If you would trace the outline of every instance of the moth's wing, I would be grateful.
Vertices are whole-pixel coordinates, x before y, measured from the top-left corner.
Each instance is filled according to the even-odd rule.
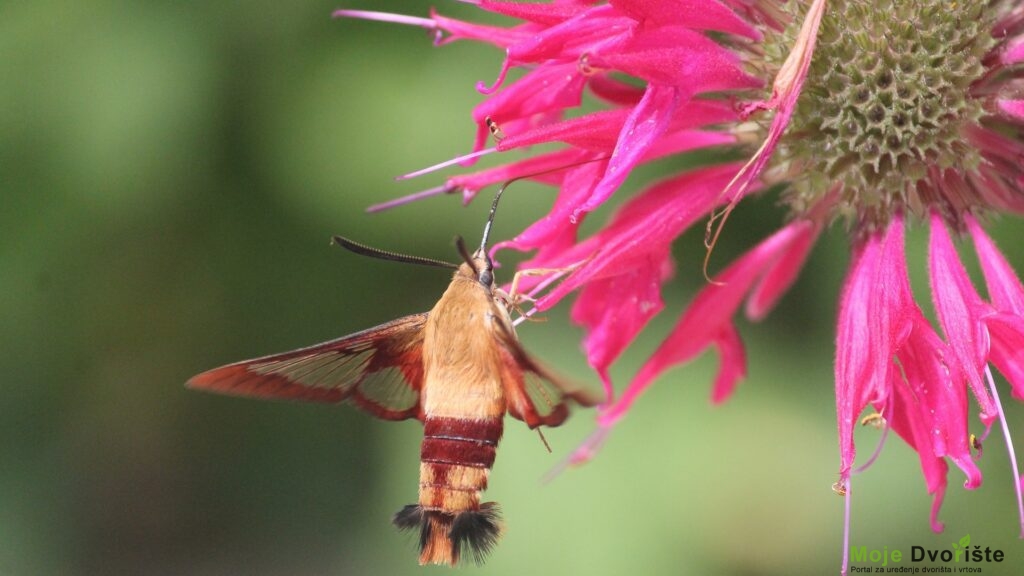
[[[523,349],[511,328],[496,322],[498,328],[495,333],[502,360],[502,376],[509,415],[523,421],[532,429],[542,425],[556,427],[565,421],[569,414],[568,399],[582,406],[595,406],[604,400],[603,395],[576,383],[564,379],[551,372],[533,358]]]
[[[428,315],[424,313],[404,317],[339,339],[292,351],[234,363],[207,371],[193,377],[186,383],[187,387],[231,395],[326,402],[348,401],[382,419],[400,420],[419,416],[419,396],[423,379],[423,329]]]

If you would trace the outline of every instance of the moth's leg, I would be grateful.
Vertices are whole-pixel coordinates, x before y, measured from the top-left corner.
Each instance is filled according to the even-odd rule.
[[[536,321],[543,321],[543,318],[534,318],[531,313],[536,310],[524,311],[521,306],[522,302],[535,303],[536,299],[530,295],[519,292],[519,285],[521,278],[528,276],[552,276],[548,284],[557,281],[565,275],[579,268],[584,262],[579,262],[570,266],[559,268],[539,268],[520,270],[514,274],[508,293],[498,290],[500,295],[504,300],[509,310],[517,312],[521,318],[515,323],[517,324],[525,320]],[[545,288],[546,284],[542,284],[541,289]]]
[[[581,266],[584,262],[579,262],[569,266],[560,268],[540,268],[528,269],[517,271],[513,277],[508,294],[508,297],[514,306],[520,302],[535,302],[535,298],[529,295],[520,293],[518,288],[521,278],[529,276],[541,276],[554,275],[553,282],[565,275],[572,272]]]

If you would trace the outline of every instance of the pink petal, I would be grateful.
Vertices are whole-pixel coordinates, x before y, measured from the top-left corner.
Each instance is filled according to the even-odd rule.
[[[474,40],[494,45],[503,49],[526,40],[532,35],[531,28],[524,26],[507,28],[477,24],[446,17],[431,9],[431,19],[436,23],[438,28],[447,32],[450,36],[441,40],[438,44],[447,44],[457,40]]]
[[[612,0],[611,4],[624,13],[646,25],[653,26],[680,25],[699,30],[712,30],[734,34],[756,40],[762,39],[760,33],[728,8],[713,0]]]
[[[730,133],[693,130],[680,130],[665,134],[658,138],[640,159],[641,163],[654,160],[668,156],[701,148],[736,144],[736,137]]]
[[[497,81],[490,87],[478,84],[477,88],[481,93],[490,94],[499,88],[508,70],[513,67],[552,60],[576,60],[580,56],[601,46],[617,42],[635,26],[635,22],[623,16],[610,6],[597,6],[566,20],[537,32],[508,47],[507,54]]]
[[[746,357],[744,347],[741,338],[733,326],[729,325],[724,327],[721,332],[714,340],[714,346],[718,352],[720,360],[720,367],[712,388],[711,401],[716,404],[722,403],[730,397],[739,381],[746,377]]]
[[[892,360],[893,352],[909,330],[903,318],[909,284],[903,263],[903,230],[901,221],[895,221],[883,238],[877,234],[868,237],[854,252],[854,260],[845,282],[840,303],[837,330],[835,377],[837,413],[841,459],[840,477],[842,482],[849,478],[856,453],[853,432],[859,415],[869,403],[884,403],[888,395],[888,388],[893,368]]]
[[[722,184],[730,179],[736,165],[724,165],[688,172],[657,184],[627,203],[616,216],[613,222],[588,244],[594,251],[585,264],[571,274],[567,279],[537,302],[537,306],[542,310],[549,308],[573,290],[596,279],[620,274],[647,258],[652,252],[657,253],[667,249],[668,244],[693,223],[714,208]]]
[[[463,174],[449,178],[444,187],[454,190],[462,190],[464,203],[468,204],[480,190],[492,185],[504,183],[514,179],[525,178],[555,186],[559,186],[573,167],[595,155],[584,150],[572,149],[563,149],[558,151],[526,158],[522,160],[467,174]],[[566,170],[557,170],[565,166]]]
[[[633,110],[625,121],[609,162],[604,176],[591,195],[573,214],[574,219],[579,217],[581,212],[589,212],[603,203],[625,180],[633,168],[650,148],[654,141],[664,133],[675,110],[685,96],[676,88],[663,86],[649,85],[642,100]]]
[[[1018,122],[1024,122],[1024,100],[1018,99],[997,99],[997,105],[1000,111]]]
[[[653,257],[643,265],[635,267],[623,274],[586,284],[573,306],[571,316],[573,322],[585,327],[587,331],[583,344],[589,364],[599,373],[606,374],[608,368],[643,328],[664,306],[661,296],[661,285],[671,271],[667,252],[661,255],[661,262]]]
[[[518,134],[509,135],[498,144],[497,149],[503,152],[518,148],[551,142],[563,142],[573,146],[598,151],[609,151],[615,144],[619,133],[630,111],[621,108],[601,111],[553,124],[546,125]]]
[[[611,104],[630,107],[639,102],[644,93],[643,88],[624,82],[606,73],[599,73],[591,76],[588,85],[595,96]]]
[[[762,279],[754,288],[747,302],[746,311],[748,318],[757,321],[763,319],[774,306],[782,295],[786,293],[799,274],[821,230],[821,226],[807,222],[805,228],[793,241],[791,246],[764,275]]]
[[[477,137],[473,150],[484,149],[489,134],[489,130],[485,120],[489,117],[500,125],[504,125],[508,134],[508,123],[513,120],[528,119],[538,114],[547,114],[558,113],[565,109],[578,107],[581,102],[582,92],[586,79],[579,71],[575,63],[568,64],[543,65],[530,72],[476,107],[473,113],[473,117],[478,126]]]
[[[982,478],[970,452],[967,417],[968,407],[967,394],[957,370],[957,364],[949,349],[932,329],[920,311],[914,308],[913,328],[897,354],[905,384],[898,381],[893,384],[898,393],[905,386],[911,390],[913,398],[912,405],[904,398],[892,410],[893,414],[904,413],[918,432],[922,432],[913,445],[923,456],[948,457],[958,465],[967,477],[965,488],[972,489],[980,486]]]
[[[576,206],[583,202],[600,179],[604,169],[604,162],[596,162],[583,165],[570,169],[566,175],[552,209],[544,216],[510,241],[498,243],[493,250],[509,248],[524,251],[539,248],[550,244],[554,238],[558,238],[570,233],[575,237],[575,231],[579,224],[570,222],[570,218]]]
[[[688,94],[761,87],[762,81],[745,73],[738,57],[731,51],[699,32],[679,26],[672,26],[638,31],[625,41],[601,50],[588,52],[588,65],[601,69],[617,70],[655,84],[672,85],[686,90]]]
[[[997,417],[996,409],[982,377],[982,373],[988,353],[988,340],[980,317],[988,310],[975,291],[961,263],[941,217],[935,212],[931,216],[931,235],[929,251],[929,269],[933,300],[942,327],[954,356],[961,367],[981,408],[981,419],[987,428]]]
[[[1002,254],[973,217],[967,216],[966,220],[968,228],[972,236],[986,282],[990,299],[997,309],[1004,312],[1011,312],[1017,315],[1024,315],[1024,289],[1017,275]]]
[[[557,24],[578,15],[588,8],[585,4],[572,2],[538,3],[485,0],[481,0],[476,4],[484,10],[527,21],[548,26]]]
[[[624,416],[634,402],[659,375],[672,366],[688,361],[712,344],[725,353],[713,397],[724,398],[733,388],[737,377],[745,371],[738,337],[733,337],[729,331],[733,330],[731,320],[741,302],[755,281],[781,257],[801,234],[807,223],[798,222],[780,230],[734,262],[717,277],[718,283],[708,285],[698,294],[670,333],[629,384],[620,398],[598,416],[601,426],[610,426]]]
[[[991,337],[991,347],[990,358],[992,362],[1010,383],[1014,398],[1024,401],[1024,317],[1008,314],[995,314],[984,318]]]
[[[892,427],[918,454],[922,471],[925,476],[927,491],[934,496],[930,519],[931,528],[937,533],[942,531],[944,526],[937,518],[943,501],[947,485],[948,466],[943,458],[934,456],[927,448],[919,450],[918,446],[927,444],[928,432],[922,419],[909,417],[915,412],[917,399],[907,387],[896,383],[894,403],[895,413],[889,420]]]
[[[1007,66],[1011,66],[1017,63],[1024,61],[1024,37],[1019,37],[1012,40],[1007,43],[1000,55],[1000,61]]]

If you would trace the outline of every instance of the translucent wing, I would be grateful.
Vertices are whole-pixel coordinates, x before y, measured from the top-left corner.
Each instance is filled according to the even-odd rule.
[[[190,379],[185,386],[224,394],[254,397],[332,402],[348,401],[378,417],[389,420],[399,420],[419,416],[419,394],[423,379],[422,344],[427,313],[404,317],[382,325],[328,342],[284,353],[238,362],[204,372]]]
[[[509,414],[523,421],[532,429],[542,425],[554,427],[564,422],[569,413],[567,400],[571,399],[581,406],[595,406],[603,400],[602,395],[577,384],[565,380],[552,373],[527,354],[518,341],[511,329],[503,327],[496,332],[502,356],[502,377]]]

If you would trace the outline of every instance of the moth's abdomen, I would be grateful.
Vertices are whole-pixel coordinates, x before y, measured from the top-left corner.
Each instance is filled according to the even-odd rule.
[[[481,561],[500,536],[501,528],[497,504],[480,502],[480,493],[486,489],[489,471],[494,461],[498,442],[502,434],[503,422],[501,417],[481,420],[426,416],[422,446],[418,504],[408,506],[395,516],[394,523],[401,529],[420,529],[420,564],[456,564],[462,555],[470,553],[477,562]]]

